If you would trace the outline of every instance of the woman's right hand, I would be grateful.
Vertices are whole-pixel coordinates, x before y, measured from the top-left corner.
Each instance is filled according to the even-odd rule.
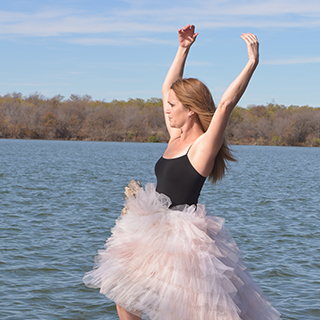
[[[189,48],[195,41],[198,35],[198,33],[195,33],[195,26],[193,25],[189,25],[185,26],[181,29],[178,30],[179,37],[180,47],[187,48]]]

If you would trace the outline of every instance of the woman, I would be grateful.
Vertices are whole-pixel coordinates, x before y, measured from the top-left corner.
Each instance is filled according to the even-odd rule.
[[[213,182],[223,177],[225,169],[225,160],[233,160],[224,140],[224,134],[230,114],[243,94],[258,63],[259,57],[258,42],[256,36],[248,33],[241,36],[247,45],[249,59],[245,67],[224,93],[216,110],[209,89],[197,79],[182,79],[185,62],[190,48],[198,36],[193,25],[188,25],[179,30],[179,48],[162,87],[165,118],[170,137],[167,149],[156,165],[157,185],[156,189],[150,184],[126,201],[126,214],[118,219],[111,236],[106,243],[106,250],[101,250],[97,256],[95,269],[85,275],[84,282],[91,287],[99,287],[100,291],[116,303],[120,320],[141,320],[142,311],[149,319],[178,320],[192,320],[279,319],[279,313],[262,297],[260,288],[253,282],[240,257],[239,249],[225,227],[223,218],[208,216],[204,206],[197,203],[204,182],[208,176]]]

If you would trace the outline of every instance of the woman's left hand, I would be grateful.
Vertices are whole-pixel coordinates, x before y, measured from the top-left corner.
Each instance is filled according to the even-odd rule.
[[[248,33],[243,33],[241,36],[241,38],[245,41],[247,45],[248,55],[249,61],[251,61],[255,63],[256,64],[258,64],[259,60],[259,43],[257,38],[254,34]]]

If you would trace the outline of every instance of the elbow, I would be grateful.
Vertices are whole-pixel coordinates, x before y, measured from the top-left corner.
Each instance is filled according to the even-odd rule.
[[[163,85],[162,90],[162,96],[164,97],[167,92],[168,92],[167,87],[166,89]]]
[[[162,94],[164,98],[166,98],[168,94],[169,90],[170,92],[171,85],[169,86],[165,84],[162,86]]]
[[[231,112],[234,108],[236,104],[236,102],[232,100],[224,100],[226,101],[221,101],[220,105],[219,106],[219,107],[223,112],[228,113],[230,114]]]

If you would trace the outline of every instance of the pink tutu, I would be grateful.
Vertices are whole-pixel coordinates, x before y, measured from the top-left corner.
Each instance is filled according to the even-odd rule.
[[[133,314],[139,315],[140,310],[151,320],[191,320],[280,319],[280,315],[262,295],[261,290],[252,280],[241,259],[239,249],[228,231],[224,226],[224,219],[207,215],[204,205],[183,206],[169,209],[171,202],[167,196],[157,193],[153,184],[149,184],[136,195],[129,198],[126,202],[127,214],[118,218],[111,237],[106,241],[105,250],[99,250],[95,263],[95,268],[84,276],[84,283],[89,287],[97,288],[110,299]]]

